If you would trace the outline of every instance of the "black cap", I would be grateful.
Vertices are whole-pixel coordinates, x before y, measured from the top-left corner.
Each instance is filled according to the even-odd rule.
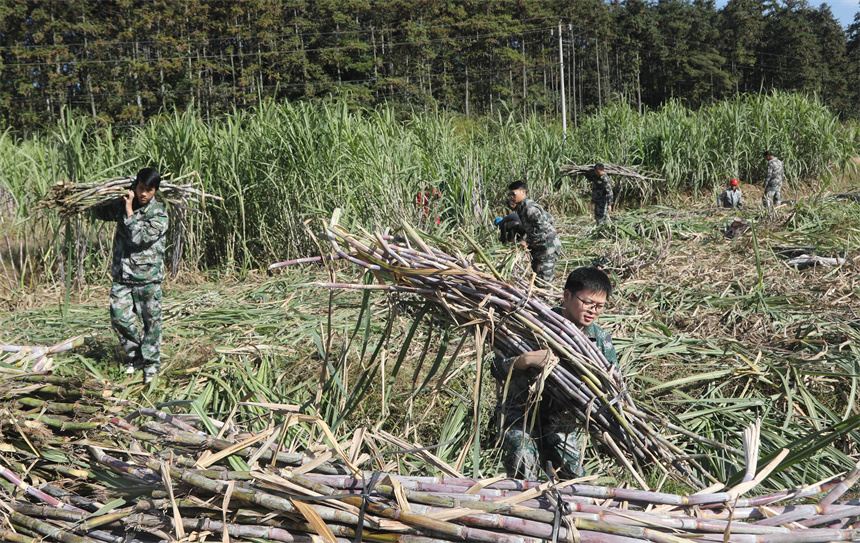
[[[605,170],[604,164],[600,163],[596,163],[594,166],[594,170]]]

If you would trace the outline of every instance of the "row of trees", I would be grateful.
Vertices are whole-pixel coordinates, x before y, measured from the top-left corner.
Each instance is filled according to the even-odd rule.
[[[640,107],[654,107],[674,97],[694,108],[738,93],[777,89],[814,93],[846,118],[860,113],[860,18],[845,33],[826,4],[814,9],[804,0],[731,0],[719,11],[712,0],[624,0],[608,3],[597,0],[468,1],[436,0],[187,0],[183,2],[128,0],[4,0],[0,5],[0,121],[18,131],[30,131],[54,122],[69,109],[83,110],[103,124],[136,125],[175,105],[181,109],[194,102],[208,118],[257,104],[262,99],[317,99],[337,95],[364,106],[382,102],[454,110],[466,114],[491,113],[499,107],[558,115],[563,88],[570,122],[609,101],[623,99]]]

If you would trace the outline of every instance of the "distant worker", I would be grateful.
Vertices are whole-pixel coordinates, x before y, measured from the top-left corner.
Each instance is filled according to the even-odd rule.
[[[521,221],[524,233],[524,239],[522,243],[530,250],[532,262],[531,267],[538,277],[548,284],[552,282],[555,264],[559,256],[561,244],[556,231],[553,225],[554,217],[535,202],[527,197],[527,187],[524,181],[515,181],[509,185],[509,203]]]
[[[424,191],[419,191],[416,196],[416,204],[423,220],[432,220],[437,226],[442,222],[437,208],[438,202],[441,198],[441,194],[438,190],[427,185]]]
[[[779,206],[781,202],[781,189],[784,179],[784,170],[783,163],[768,150],[762,154],[767,161],[767,168],[764,181],[764,194],[762,200],[763,207]]]
[[[719,207],[728,208],[738,208],[742,207],[742,194],[739,188],[739,181],[736,179],[731,179],[729,183],[729,187],[723,191],[718,200],[719,204]]]
[[[613,199],[613,190],[610,177],[605,173],[605,166],[601,163],[596,163],[593,168],[592,174],[588,176],[592,183],[592,202],[594,206],[594,215],[597,225],[599,226],[609,221],[607,213],[612,211]]]

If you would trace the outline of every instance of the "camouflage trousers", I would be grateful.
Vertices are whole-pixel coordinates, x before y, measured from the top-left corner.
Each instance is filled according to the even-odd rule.
[[[501,440],[501,446],[503,453],[503,463],[508,477],[530,480],[538,480],[548,461],[561,479],[569,479],[584,476],[584,471],[580,466],[579,430],[571,427],[558,428],[545,424],[540,428],[530,428],[524,427],[521,420],[504,430]]]
[[[771,205],[775,207],[780,205],[781,201],[781,184],[778,185],[770,184],[766,186],[762,200],[763,207],[767,207],[771,206]]]
[[[608,222],[608,218],[607,214],[608,210],[608,202],[605,200],[602,200],[594,202],[594,214],[595,220],[598,226]]]
[[[160,351],[162,330],[161,307],[162,295],[160,282],[141,285],[128,285],[114,282],[110,292],[110,301],[111,323],[125,352],[133,364],[157,369],[160,362]]]
[[[532,249],[531,254],[531,265],[532,269],[539,278],[547,283],[552,283],[555,265],[560,255],[561,247],[561,242],[556,236],[547,248],[537,249]]]

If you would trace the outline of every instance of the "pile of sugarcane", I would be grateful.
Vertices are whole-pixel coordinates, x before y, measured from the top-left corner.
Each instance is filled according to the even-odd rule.
[[[340,289],[382,290],[397,293],[407,292],[423,297],[435,306],[438,313],[460,325],[479,325],[488,327],[493,346],[501,356],[511,357],[541,349],[551,349],[558,357],[558,363],[548,365],[537,382],[588,429],[592,437],[603,443],[619,462],[645,487],[643,466],[660,466],[668,475],[685,480],[698,487],[705,486],[697,477],[710,475],[678,446],[658,431],[654,423],[699,439],[709,445],[739,456],[741,452],[725,445],[701,438],[670,424],[648,409],[636,404],[628,393],[621,373],[574,324],[553,311],[543,291],[524,277],[509,284],[500,277],[475,243],[473,248],[477,258],[484,261],[486,272],[480,269],[466,256],[452,256],[426,244],[410,226],[403,223],[409,240],[379,234],[363,235],[352,234],[335,224],[327,229],[334,253],[319,260],[343,259],[365,268],[383,284],[315,283],[321,287]],[[271,268],[292,264],[300,261],[274,264]]]
[[[580,480],[542,483],[501,478],[483,479],[408,476],[361,469],[378,457],[360,454],[362,443],[340,443],[323,422],[287,406],[254,404],[269,425],[255,431],[234,420],[204,422],[222,429],[216,437],[204,430],[203,415],[185,416],[153,408],[140,408],[113,397],[118,391],[108,383],[94,379],[68,379],[46,375],[26,375],[1,381],[0,504],[0,539],[10,542],[117,543],[220,540],[315,542],[377,541],[410,543],[575,541],[601,543],[716,541],[743,543],[860,541],[860,529],[856,529],[860,507],[854,502],[838,502],[860,475],[858,465],[845,478],[749,498],[742,497],[774,467],[773,462],[750,482],[722,492],[717,486],[689,496],[650,491],[587,485]],[[326,448],[314,447],[316,456],[285,448],[285,443],[297,443],[296,432],[310,433],[312,425],[327,439]]]
[[[116,203],[122,200],[127,191],[132,188],[135,177],[118,177],[110,179],[85,183],[77,183],[66,181],[60,181],[49,189],[48,193],[40,202],[40,208],[56,209],[61,216],[68,217],[99,207]],[[194,209],[196,205],[204,206],[206,198],[222,200],[222,198],[206,193],[195,187],[193,179],[199,184],[199,175],[196,171],[176,178],[170,182],[162,181],[159,188],[164,200],[183,209]],[[188,182],[179,184],[183,179]]]

